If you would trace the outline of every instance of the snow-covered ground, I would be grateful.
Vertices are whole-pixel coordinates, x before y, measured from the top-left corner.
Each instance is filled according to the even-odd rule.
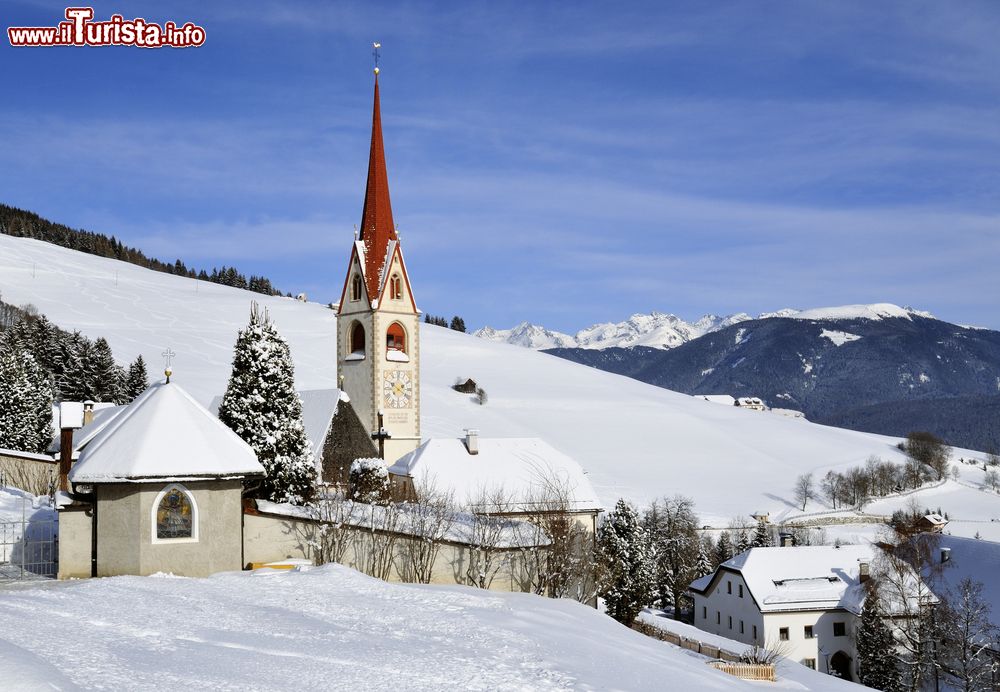
[[[717,405],[527,349],[488,341],[438,327],[421,325],[421,420],[423,437],[460,437],[464,428],[478,428],[482,437],[539,437],[580,462],[606,507],[622,496],[642,504],[658,496],[680,493],[693,497],[706,524],[725,526],[731,516],[766,510],[776,517],[798,514],[791,494],[796,475],[812,470],[818,479],[829,470],[861,465],[871,455],[902,461],[892,438],[822,426],[804,421]],[[164,274],[30,240],[0,235],[0,296],[12,304],[32,303],[59,326],[80,330],[91,337],[106,336],[122,363],[142,353],[154,374],[168,345],[176,352],[173,377],[206,406],[225,389],[237,330],[247,322],[251,300],[267,306],[279,330],[290,342],[300,390],[336,387],[335,313],[323,305],[262,296],[227,287]],[[450,389],[457,376],[472,377],[488,391],[489,403],[485,407]],[[981,493],[981,519],[1000,514],[1000,496]],[[341,258],[333,257],[330,271],[342,272]]]
[[[278,690],[296,689],[409,690],[641,690],[645,689],[718,690],[760,689],[760,683],[745,682],[710,668],[702,659],[633,631],[581,604],[523,594],[498,594],[469,588],[387,584],[336,564],[302,572],[225,573],[206,579],[123,577],[0,590],[0,688],[7,690],[96,688],[140,690],[145,689]],[[781,685],[790,689],[841,690],[842,683],[816,673]]]

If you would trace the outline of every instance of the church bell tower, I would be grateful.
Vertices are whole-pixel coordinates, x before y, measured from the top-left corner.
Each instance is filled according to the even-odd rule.
[[[337,365],[340,388],[348,394],[354,409],[369,433],[379,431],[379,413],[383,413],[383,427],[391,437],[385,440],[385,459],[389,464],[420,445],[419,410],[419,313],[412,293],[399,238],[392,216],[382,134],[378,77],[379,70],[376,65],[372,131],[367,183],[360,229],[352,248],[337,315]]]

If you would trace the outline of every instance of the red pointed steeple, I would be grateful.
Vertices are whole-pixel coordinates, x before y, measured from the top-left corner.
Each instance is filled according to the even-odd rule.
[[[389,242],[397,240],[397,236],[393,222],[384,152],[381,123],[378,78],[376,73],[374,93],[373,119],[369,165],[364,205],[360,231],[360,236],[365,248],[365,277],[369,295],[372,300],[377,298],[380,285],[380,274],[386,261],[386,256]]]

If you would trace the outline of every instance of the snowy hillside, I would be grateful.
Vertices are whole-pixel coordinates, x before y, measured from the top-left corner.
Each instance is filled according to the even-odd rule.
[[[390,690],[552,690],[619,689],[753,690],[761,683],[746,682],[713,669],[701,658],[633,631],[579,603],[521,594],[500,594],[463,587],[437,587],[387,584],[336,564],[303,572],[224,573],[208,579],[119,577],[0,592],[0,686],[4,689],[131,689],[278,690],[301,689]],[[830,692],[860,688],[791,663],[782,668],[783,687]]]
[[[422,325],[420,350],[422,358],[422,436],[461,436],[463,428],[478,427],[484,437],[540,437],[582,463],[602,500],[609,506],[620,495],[641,503],[665,494],[682,493],[693,497],[707,524],[756,511],[790,512],[794,476],[811,469],[820,476],[830,469],[860,465],[871,455],[900,460],[894,439],[811,424],[804,421],[724,407],[527,349],[487,341],[446,329]],[[236,331],[246,323],[252,299],[267,305],[280,331],[289,339],[295,363],[297,384],[302,390],[336,386],[334,312],[321,305],[269,297],[164,274],[30,240],[0,236],[0,291],[5,302],[34,304],[56,324],[108,339],[119,359],[129,361],[141,352],[155,372],[167,345],[178,354],[174,362],[175,379],[206,405],[225,388]],[[474,378],[489,392],[489,403],[483,407],[449,388],[459,375]]]

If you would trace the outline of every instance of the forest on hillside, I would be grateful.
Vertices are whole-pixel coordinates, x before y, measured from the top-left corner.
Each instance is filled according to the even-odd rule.
[[[127,246],[113,236],[80,229],[76,229],[44,219],[35,213],[0,203],[0,233],[11,236],[37,239],[63,247],[103,257],[115,259],[157,271],[244,289],[267,295],[287,295],[278,290],[267,277],[253,275],[247,276],[232,267],[213,268],[210,272],[189,267],[179,259],[172,263],[149,257],[137,248]]]

